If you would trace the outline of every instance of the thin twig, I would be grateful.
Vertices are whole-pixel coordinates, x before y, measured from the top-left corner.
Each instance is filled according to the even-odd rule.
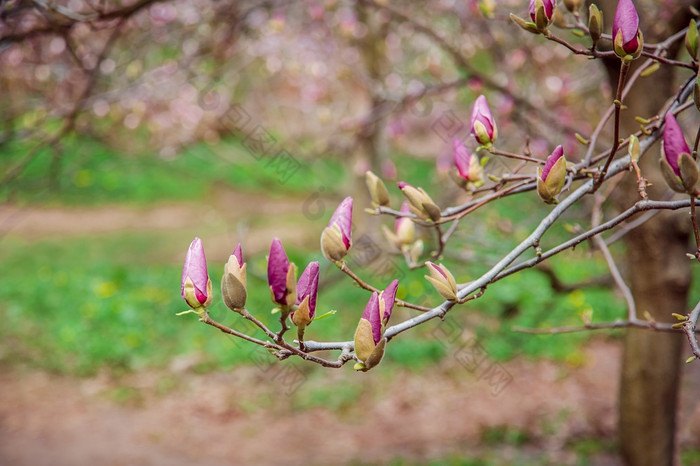
[[[367,283],[363,280],[349,268],[345,262],[341,262],[336,264],[342,272],[346,273],[349,276],[362,288],[369,291],[374,292],[380,293],[382,291],[374,287]],[[430,308],[418,305],[398,299],[396,299],[395,304],[399,306],[409,308],[423,312],[430,311]]]
[[[277,350],[282,350],[283,348],[276,344],[270,342],[257,339],[246,334],[230,328],[210,318],[206,310],[203,315],[200,316],[200,321],[216,328],[223,332],[267,348]]]
[[[546,162],[543,160],[528,156],[504,151],[496,149],[492,147],[487,150],[493,154],[503,156],[509,158],[527,161],[528,162],[532,162],[537,164],[544,165]]]
[[[325,367],[336,368],[342,367],[350,358],[347,357],[347,353],[343,354],[335,361],[327,360],[307,353],[283,341],[277,344],[267,341],[260,340],[243,333],[239,332],[211,319],[206,311],[200,317],[200,321],[206,324],[214,327],[225,333],[264,347],[274,351],[277,358],[284,359],[291,355],[295,355],[305,360],[316,363]]]
[[[582,326],[567,326],[547,328],[536,328],[512,327],[511,330],[518,333],[537,334],[543,334],[552,335],[557,334],[572,333],[591,330],[612,329],[627,328],[632,327],[650,329],[657,331],[668,332],[676,332],[679,330],[672,327],[672,324],[667,324],[651,321],[635,320],[631,321],[627,320],[615,320],[617,321],[594,324],[589,324]]]
[[[620,127],[620,114],[622,105],[623,89],[626,77],[630,67],[629,62],[623,60],[621,63],[619,78],[614,105],[615,106],[614,115],[614,129],[613,144],[609,155],[603,168],[597,177],[592,189],[595,191],[600,187],[604,180],[613,159],[620,145],[619,137]]]
[[[623,237],[628,233],[633,230],[645,223],[660,212],[659,210],[652,210],[644,213],[634,220],[621,226],[614,234],[610,235],[606,240],[606,245],[610,245],[621,239]]]
[[[696,250],[694,254],[695,258],[700,262],[700,232],[698,226],[698,222],[697,220],[695,202],[696,204],[695,196],[691,195],[690,198],[690,208],[691,220],[693,227],[694,234],[696,242]]]
[[[437,250],[432,253],[429,260],[432,261],[438,260],[441,257],[444,250],[445,244],[442,231],[440,224],[436,223],[434,227],[435,229],[438,245]]]
[[[259,328],[270,338],[275,339],[276,334],[273,332],[264,324],[247,311],[247,309],[243,309],[239,312],[243,317],[250,321]]]
[[[639,201],[634,205],[619,215],[595,228],[587,231],[549,250],[534,258],[524,261],[505,270],[498,275],[496,279],[500,279],[524,269],[532,267],[538,263],[567,249],[572,248],[596,235],[613,228],[624,220],[640,212],[651,210],[676,210],[688,207],[690,203],[690,200],[670,201],[648,201]]]
[[[627,304],[628,312],[628,320],[633,321],[637,319],[636,306],[633,295],[623,278],[608,247],[603,239],[599,234],[592,237],[594,243],[604,256],[610,272],[617,286],[622,293]],[[608,185],[605,195],[599,191],[593,196],[595,200],[591,216],[591,225],[594,227],[599,227],[602,219],[602,209],[604,201],[609,197],[614,189],[619,184],[620,180],[618,177],[616,184]]]

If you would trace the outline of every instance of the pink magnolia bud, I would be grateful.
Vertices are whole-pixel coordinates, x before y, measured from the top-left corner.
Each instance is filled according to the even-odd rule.
[[[687,144],[682,130],[673,114],[669,112],[666,117],[665,121],[665,125],[663,133],[663,151],[667,161],[677,176],[681,176],[679,165],[679,160],[682,153],[691,153],[690,149]]]
[[[476,100],[473,106],[471,117],[471,133],[479,144],[484,145],[492,144],[497,139],[497,128],[494,120],[484,95],[480,95]]]
[[[632,58],[638,58],[642,52],[643,44],[643,37],[639,27],[639,17],[632,0],[619,0],[613,21],[612,32],[615,53],[620,57],[624,58],[628,56]]]
[[[395,301],[396,294],[398,286],[398,280],[394,279],[379,295],[379,305],[381,321],[382,325],[386,326],[390,318],[393,308]]]
[[[297,284],[297,293],[298,295],[296,303],[298,307],[290,316],[293,323],[300,327],[309,325],[314,320],[318,290],[319,274],[319,262],[310,262],[302,274]]]
[[[466,183],[471,183],[476,187],[480,186],[483,182],[483,169],[480,164],[478,158],[470,153],[464,145],[459,139],[453,139],[453,160],[460,179],[464,180],[464,184],[459,186],[466,187]]]
[[[663,156],[660,161],[660,165],[662,173],[666,182],[674,191],[693,194],[700,175],[699,170],[695,161],[690,154],[690,149],[686,142],[681,128],[672,113],[669,112],[666,117],[663,135]]]
[[[194,309],[206,307],[211,303],[212,297],[212,285],[208,275],[205,253],[200,238],[196,237],[192,242],[187,252],[184,264],[181,282],[181,295],[188,305]]]
[[[530,0],[529,5],[529,13],[532,20],[538,28],[538,29],[543,30],[550,24],[551,24],[556,6],[556,0]]]
[[[268,275],[268,283],[271,291],[272,301],[282,306],[290,306],[296,302],[296,266],[289,262],[288,258],[281,242],[277,237],[272,242],[268,259],[268,265],[267,269]]]
[[[545,203],[552,204],[557,202],[556,196],[560,193],[564,186],[566,178],[566,159],[564,156],[563,148],[560,144],[548,157],[543,168],[538,168],[537,189],[538,194]]]
[[[379,302],[379,297],[377,293],[373,292],[362,315],[357,327],[354,338],[355,353],[360,362],[354,367],[358,370],[366,371],[379,364],[383,356],[386,342],[382,335],[382,319]]]
[[[327,259],[333,262],[338,262],[346,255],[351,246],[352,217],[353,197],[347,197],[338,207],[335,211],[330,220],[327,227],[323,231],[321,237],[321,248],[324,255]]]

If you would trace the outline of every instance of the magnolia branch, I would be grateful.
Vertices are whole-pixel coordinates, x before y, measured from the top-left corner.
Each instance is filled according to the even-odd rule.
[[[458,299],[462,301],[479,289],[483,293],[485,287],[517,271],[534,265],[543,260],[617,225],[622,221],[640,211],[655,209],[673,209],[686,207],[690,204],[690,200],[670,202],[642,200],[638,202],[622,214],[559,246],[545,253],[538,253],[536,257],[508,269],[508,266],[529,249],[539,247],[540,241],[545,233],[565,211],[586,195],[595,192],[600,183],[629,168],[631,161],[628,155],[613,162],[614,155],[620,144],[618,139],[620,102],[629,89],[634,79],[641,75],[641,71],[635,74],[628,84],[627,88],[623,89],[625,68],[623,64],[617,92],[617,101],[614,110],[617,114],[615,137],[613,148],[609,153],[604,169],[600,171],[597,179],[589,179],[557,205],[548,215],[543,218],[532,233],[479,279],[467,284],[458,291]],[[437,317],[443,318],[456,302],[446,301],[439,306],[387,329],[385,335],[388,339]],[[633,318],[626,321],[600,324],[589,324],[583,327],[567,327],[563,331],[575,331],[581,329],[615,328],[632,326],[663,330],[675,330],[665,324],[641,321],[634,317],[635,305],[628,300],[629,314]],[[308,351],[312,351],[347,348],[352,342],[321,343],[310,341],[305,343]],[[640,159],[651,146],[661,137],[658,125],[640,143]],[[671,105],[670,112],[682,106],[692,88],[690,80],[680,91],[678,97]],[[628,289],[622,280],[619,272],[610,258],[608,262],[616,280],[623,290]],[[607,251],[605,243],[601,241],[602,250]],[[533,333],[540,332],[534,328]],[[478,200],[475,205],[481,205]],[[599,129],[603,125],[602,120]]]
[[[511,330],[520,333],[545,335],[550,335],[570,333],[593,330],[630,328],[631,327],[648,329],[658,331],[675,332],[679,331],[671,325],[652,321],[634,320],[617,320],[612,322],[592,324],[588,324],[581,326],[567,326],[547,328],[534,328],[512,327]]]
[[[518,264],[507,269],[497,276],[499,279],[533,266],[542,261],[570,248],[573,248],[579,244],[605,231],[612,229],[628,218],[640,212],[655,210],[676,210],[689,207],[690,200],[668,201],[654,201],[646,200],[644,201],[639,201],[631,207],[619,215],[595,228],[589,230],[549,250],[542,253],[536,257]]]
[[[589,167],[591,163],[595,163],[593,156],[597,142],[607,122],[614,114],[616,106],[612,103],[608,108],[600,120],[594,131],[591,135],[587,152],[582,162],[576,166],[577,169],[585,167]],[[649,59],[640,65],[627,81],[622,92],[620,100],[624,100],[637,80],[641,77],[644,72],[654,64],[654,59]],[[624,147],[625,143],[620,144]]]
[[[693,354],[695,358],[700,358],[700,348],[696,335],[697,330],[696,329],[698,319],[700,316],[700,300],[691,312],[686,320],[683,325],[683,330],[687,337]]]
[[[362,288],[371,292],[379,293],[382,291],[374,287],[363,280],[349,268],[345,262],[336,263],[339,269],[350,277]],[[420,311],[425,312],[430,310],[430,308],[418,305],[398,299],[396,299],[395,304],[399,306],[409,308]]]
[[[620,145],[619,137],[620,127],[620,115],[622,104],[622,92],[626,77],[630,67],[629,62],[623,60],[621,64],[619,78],[614,105],[614,129],[613,144],[610,153],[602,170],[598,175],[593,187],[594,192],[600,187],[604,180],[610,165]]]
[[[696,243],[696,250],[692,255],[700,262],[700,230],[698,226],[696,211],[696,201],[695,196],[690,196],[690,212],[694,235]]]
[[[669,202],[657,201],[639,201],[624,213],[609,221],[545,253],[539,254],[533,258],[507,270],[508,266],[529,249],[538,247],[541,239],[546,232],[566,211],[583,197],[593,191],[594,179],[589,179],[558,204],[548,215],[543,218],[531,234],[489,270],[478,279],[464,285],[458,292],[458,299],[461,301],[478,291],[482,292],[485,287],[519,270],[536,265],[539,262],[605,230],[612,228],[630,216],[640,211],[654,209],[675,209],[689,206],[690,200]],[[456,303],[451,301],[445,301],[440,305],[422,314],[390,327],[386,329],[385,335],[388,340],[403,332],[420,325],[437,317],[443,318]],[[305,342],[307,351],[338,350],[348,347],[353,341],[323,343],[312,341]],[[628,169],[631,157],[626,156],[611,163],[608,172],[609,178]],[[660,136],[658,129],[640,143],[640,159]],[[665,329],[664,324],[650,323],[634,320],[613,324],[617,326],[644,326],[655,329]],[[615,328],[608,324],[595,324],[600,328]]]
[[[627,304],[629,320],[635,320],[637,315],[636,312],[636,306],[632,292],[625,282],[605,241],[599,234],[592,237],[594,243],[603,255],[613,279],[615,283],[622,293]],[[594,195],[595,203],[591,217],[591,224],[594,228],[600,225],[603,213],[602,208],[605,200],[620,182],[620,178],[617,178],[615,184],[614,182],[604,195],[600,190]]]
[[[237,331],[211,319],[205,310],[200,316],[200,321],[218,329],[222,332],[242,339],[266,348],[272,351],[275,356],[281,360],[285,359],[292,355],[297,356],[307,361],[313,362],[325,367],[335,368],[339,368],[353,358],[348,351],[343,351],[336,361],[330,361],[310,354],[294,346],[286,343],[282,338],[276,343],[260,340],[241,332]]]

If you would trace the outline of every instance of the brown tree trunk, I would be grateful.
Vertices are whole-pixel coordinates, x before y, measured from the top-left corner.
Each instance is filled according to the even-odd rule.
[[[680,370],[680,350],[683,337],[680,333],[664,333],[631,328],[625,336],[619,397],[619,437],[621,452],[626,464],[657,466],[674,464],[677,401]],[[690,280],[690,262],[686,257],[689,235],[687,212],[675,213],[666,212],[657,215],[642,226],[629,233],[626,238],[626,262],[628,270],[628,279],[640,318],[648,312],[656,321],[675,321],[671,316],[672,312],[684,315],[687,311],[687,303]],[[657,192],[650,191],[650,196],[657,199],[658,191],[666,189],[664,182],[658,174],[658,149],[652,149],[641,166],[644,174],[655,186]],[[628,204],[636,200],[636,179],[630,173],[622,186]],[[641,93],[647,85],[635,92]]]
[[[384,99],[377,91],[380,87],[388,71],[388,61],[385,54],[385,41],[389,25],[389,21],[381,21],[375,9],[359,1],[355,6],[358,16],[358,20],[367,27],[367,33],[355,43],[361,52],[366,74],[368,78],[367,89],[370,107],[368,112],[364,114],[365,119],[357,135],[357,156],[361,162],[366,162],[367,168],[382,178],[382,162],[386,159],[387,145],[385,127],[387,118],[391,113],[392,104]],[[380,218],[376,216],[358,215],[355,221],[357,227],[377,241],[381,241],[380,236],[374,233],[379,232]],[[371,200],[365,182],[364,173],[355,178],[354,198],[357,206],[364,205],[370,205]]]
[[[619,398],[619,437],[621,453],[626,464],[655,466],[670,465],[676,463],[676,416],[680,369],[681,334],[656,332],[630,328],[625,337]],[[686,314],[690,278],[690,262],[685,255],[688,250],[690,228],[687,212],[663,212],[625,236],[627,280],[630,285],[640,319],[647,313],[660,322],[674,321],[670,313]],[[638,115],[646,117],[656,114],[662,107],[668,97],[674,94],[674,69],[664,67],[650,77],[639,80],[624,102],[628,109],[623,112],[621,138],[639,129],[633,118]],[[676,18],[661,26],[658,21],[651,28],[649,20],[658,16],[658,2],[636,1],[646,42],[655,42],[660,38],[664,38],[688,24],[687,9],[678,8]],[[652,184],[648,191],[652,199],[659,199],[667,189],[658,169],[660,144],[656,144],[641,162],[642,173]],[[638,199],[636,177],[630,172],[619,188],[616,201],[622,206],[629,206]],[[618,62],[608,64],[612,86],[617,86]],[[606,21],[610,23],[614,15],[615,2],[604,2]]]

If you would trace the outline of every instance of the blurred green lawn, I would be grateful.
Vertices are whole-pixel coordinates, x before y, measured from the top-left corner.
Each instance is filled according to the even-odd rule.
[[[182,259],[191,238],[182,231],[159,232],[120,232],[71,238],[26,239],[10,233],[0,239],[0,263],[3,271],[0,283],[0,361],[76,375],[90,375],[103,368],[117,371],[166,366],[176,355],[203,354],[198,370],[222,369],[249,363],[252,346],[233,343],[229,337],[201,324],[192,315],[174,316],[187,308],[179,295]],[[308,192],[310,176],[334,180],[340,195],[352,182],[338,159],[324,159],[305,164],[306,173],[283,185],[271,182],[276,174],[267,171],[234,141],[225,142],[213,149],[201,144],[172,159],[117,155],[96,142],[68,140],[57,190],[47,188],[48,157],[40,156],[29,166],[26,175],[0,192],[0,198],[22,204],[87,205],[106,203],[141,204],[167,200],[206,200],[211,184],[276,195]],[[578,345],[592,335],[588,333],[551,336],[522,335],[509,331],[511,326],[547,326],[580,324],[580,314],[592,309],[594,322],[625,316],[624,303],[609,290],[598,288],[555,294],[541,272],[529,271],[512,276],[489,288],[484,297],[450,314],[449,319],[462,328],[473,330],[491,358],[502,361],[520,354],[578,362]],[[495,225],[504,218],[523,218],[522,213],[544,209],[534,195],[501,201],[497,208],[478,212],[463,222],[464,230],[454,239],[465,242],[457,250],[471,250],[472,260],[459,268],[454,259],[445,259],[461,282],[473,279],[492,265],[500,253],[523,238],[538,216],[529,214],[522,222],[515,221],[512,231],[501,232]],[[340,272],[325,262],[318,251],[287,250],[301,270],[309,260],[319,260],[324,266],[318,313],[335,308],[337,315],[314,323],[306,333],[310,340],[350,340],[368,296],[347,279],[335,280]],[[435,337],[437,321],[396,338],[388,348],[384,365],[420,369],[445,357],[451,350]],[[552,262],[554,268],[570,283],[607,273],[605,265],[596,255],[589,257],[587,245]],[[249,258],[249,310],[274,325],[265,277],[265,260],[263,255]],[[404,265],[399,296],[436,305],[439,297],[423,278],[424,271],[407,271]],[[436,190],[432,162],[412,160],[403,163],[401,177],[417,185]],[[216,298],[211,309],[212,317],[235,328],[242,321]],[[210,258],[209,269],[216,290],[225,258]],[[18,160],[25,147],[10,147],[8,163]],[[560,225],[551,232],[553,238],[566,234]],[[394,322],[414,314],[402,309]],[[699,280],[694,280],[694,296],[700,294]],[[229,159],[220,157],[219,150],[234,155]],[[362,215],[362,206],[356,205],[355,215]]]

